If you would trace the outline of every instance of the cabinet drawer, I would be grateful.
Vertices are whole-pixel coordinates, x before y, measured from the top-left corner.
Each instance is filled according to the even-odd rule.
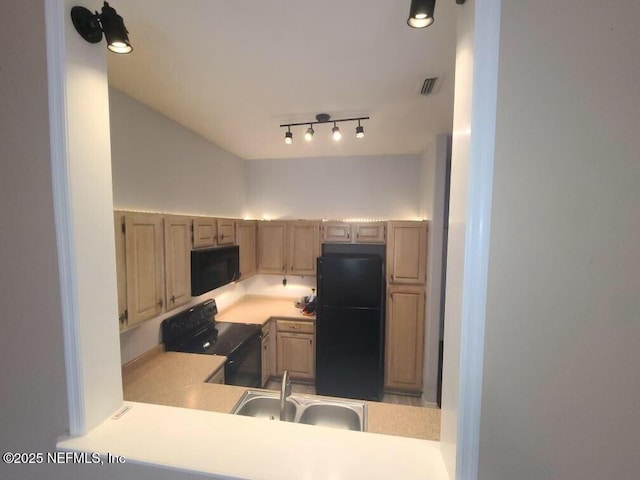
[[[314,333],[314,327],[313,323],[309,322],[301,322],[280,320],[278,322],[278,331],[282,331],[300,333]]]

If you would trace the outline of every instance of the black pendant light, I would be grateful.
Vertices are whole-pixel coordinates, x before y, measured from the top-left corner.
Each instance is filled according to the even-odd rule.
[[[430,25],[434,22],[434,18],[435,0],[412,0],[410,8],[409,17],[406,24],[413,28],[424,28]]]

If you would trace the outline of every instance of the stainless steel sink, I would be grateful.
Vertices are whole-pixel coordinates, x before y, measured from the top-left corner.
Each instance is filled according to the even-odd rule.
[[[361,416],[352,408],[346,406],[334,404],[313,404],[305,408],[300,417],[299,422],[303,424],[314,425],[359,431],[363,431]]]
[[[248,399],[237,409],[239,410],[232,412],[238,415],[248,416],[257,418],[278,419],[280,418],[280,403],[278,398],[253,397]],[[296,411],[296,405],[290,401],[287,400],[285,410],[285,421],[293,421]]]
[[[287,421],[304,424],[351,430],[360,431],[366,431],[366,405],[362,402],[320,396],[293,394],[287,398],[285,413]],[[233,408],[230,413],[234,414],[274,420],[279,420],[279,395],[275,392],[247,390]]]

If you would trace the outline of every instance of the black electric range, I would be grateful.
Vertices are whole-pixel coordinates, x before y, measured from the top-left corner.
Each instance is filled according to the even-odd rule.
[[[162,339],[167,351],[227,356],[227,360],[225,364],[225,384],[255,387],[261,387],[261,329],[259,325],[238,323],[220,322],[216,321],[217,308],[215,300],[211,299],[183,311],[163,321],[161,325]]]

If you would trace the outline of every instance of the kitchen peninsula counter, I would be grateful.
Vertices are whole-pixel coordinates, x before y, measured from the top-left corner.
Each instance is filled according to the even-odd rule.
[[[130,401],[226,413],[230,411],[248,387],[204,383],[212,374],[224,364],[225,358],[212,355],[206,355],[159,351],[135,365],[135,360],[123,368],[123,391],[125,400]],[[429,440],[438,440],[440,428],[440,411],[434,408],[426,408],[371,402],[366,402],[368,410],[368,432]]]

